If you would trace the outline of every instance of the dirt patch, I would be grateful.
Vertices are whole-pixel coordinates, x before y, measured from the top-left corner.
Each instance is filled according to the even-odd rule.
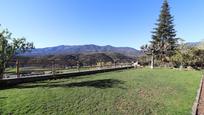
[[[122,98],[118,100],[115,105],[117,111],[123,113],[123,114],[127,114],[129,110],[133,109],[134,105],[134,102],[132,101],[130,101],[124,98]]]

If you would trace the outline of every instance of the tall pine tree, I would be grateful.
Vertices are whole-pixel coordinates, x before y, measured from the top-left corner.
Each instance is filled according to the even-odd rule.
[[[152,47],[149,49],[152,49],[152,55],[154,56],[162,62],[168,61],[168,58],[172,56],[175,52],[177,47],[177,43],[178,39],[176,37],[176,32],[174,28],[173,20],[173,16],[170,13],[170,8],[167,0],[164,0],[162,7],[162,9],[157,23],[156,24],[156,29],[155,27],[153,32],[152,39],[150,42],[152,44],[148,47]]]

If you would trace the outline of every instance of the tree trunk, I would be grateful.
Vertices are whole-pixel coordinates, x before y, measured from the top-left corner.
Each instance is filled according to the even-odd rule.
[[[180,72],[183,68],[183,65],[181,64],[179,68]]]
[[[4,72],[4,68],[2,67],[0,67],[0,79],[3,79]]]
[[[154,67],[154,55],[152,53],[151,58],[151,64],[150,68],[153,69]]]

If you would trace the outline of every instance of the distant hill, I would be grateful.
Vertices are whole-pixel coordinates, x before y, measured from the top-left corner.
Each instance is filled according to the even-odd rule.
[[[109,45],[105,46],[99,46],[91,44],[92,45],[75,45],[71,46],[67,45],[62,45],[54,47],[40,48],[35,49],[30,52],[28,52],[21,55],[26,56],[37,56],[54,55],[61,55],[76,54],[80,54],[97,53],[119,53],[125,55],[125,56],[134,57],[142,54],[142,52],[133,48],[127,47],[114,47]]]
[[[191,47],[198,47],[200,44],[200,42],[188,42],[184,44],[188,46]]]
[[[52,60],[55,60],[55,63],[59,66],[76,66],[79,61],[81,65],[88,66],[97,65],[98,62],[110,63],[114,64],[115,63],[130,63],[133,61],[135,61],[135,58],[132,58],[119,53],[88,53],[86,54],[79,54],[55,55],[37,56],[24,57],[24,56],[19,58],[18,56],[19,61],[20,59],[21,65],[27,66],[31,66],[33,65],[35,66],[50,67],[52,63]]]

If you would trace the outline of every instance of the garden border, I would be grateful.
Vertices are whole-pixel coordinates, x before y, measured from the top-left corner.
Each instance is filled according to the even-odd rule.
[[[201,91],[204,89],[202,88],[204,84],[203,80],[204,82],[204,77],[203,75],[200,81],[199,89],[197,91],[196,99],[193,105],[192,110],[192,115],[197,115],[198,113],[198,108],[201,95]]]

